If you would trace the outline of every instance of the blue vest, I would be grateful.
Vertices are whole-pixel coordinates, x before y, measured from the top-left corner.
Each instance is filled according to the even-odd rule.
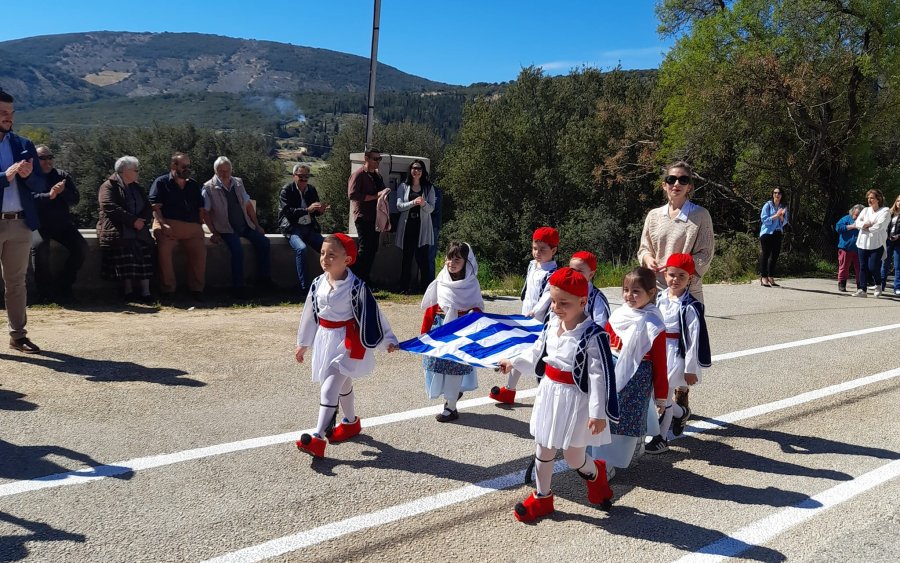
[[[351,289],[351,302],[354,318],[360,328],[360,339],[364,347],[368,349],[374,349],[381,343],[384,337],[384,333],[377,304],[370,290],[362,280],[354,276]],[[319,319],[319,313],[318,302],[316,298],[318,286],[325,274],[321,274],[312,283],[310,289],[312,295],[313,315],[314,320],[318,325]]]

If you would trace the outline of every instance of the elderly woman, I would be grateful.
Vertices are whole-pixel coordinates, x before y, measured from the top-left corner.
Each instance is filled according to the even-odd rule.
[[[400,212],[396,235],[396,246],[403,250],[401,273],[398,285],[400,292],[411,293],[415,291],[416,282],[410,280],[411,272],[411,264],[414,256],[419,270],[420,288],[425,289],[432,281],[428,264],[430,248],[434,243],[434,237],[431,216],[435,203],[434,187],[429,180],[424,161],[416,159],[412,162],[408,170],[407,180],[398,187],[397,207]]]
[[[881,263],[887,238],[887,230],[890,218],[890,210],[884,206],[884,195],[879,189],[871,189],[865,194],[869,206],[863,209],[854,224],[859,230],[856,244],[858,249],[861,271],[858,282],[858,289],[853,295],[857,297],[866,297],[867,284],[870,277],[874,282],[874,297],[880,297],[882,292]]]
[[[778,286],[773,277],[777,260],[781,250],[784,228],[789,223],[789,215],[787,207],[783,202],[783,192],[781,188],[775,188],[772,193],[772,199],[766,202],[760,211],[760,220],[761,224],[759,236],[761,247],[761,252],[759,263],[760,285],[766,287]]]
[[[835,229],[838,234],[838,291],[847,292],[847,283],[851,264],[856,277],[857,285],[859,281],[860,267],[856,242],[859,232],[855,225],[856,220],[863,208],[859,203],[850,208],[849,213],[837,222]]]
[[[102,255],[102,267],[101,274],[104,279],[120,280],[126,300],[152,301],[149,282],[153,274],[153,243],[149,226],[152,216],[152,208],[143,189],[138,183],[139,160],[132,156],[123,156],[115,162],[115,172],[100,187],[98,192],[99,218],[97,225],[97,236]]]
[[[649,212],[645,220],[638,252],[638,259],[642,265],[657,272],[657,284],[660,290],[666,289],[662,267],[671,254],[682,253],[690,254],[695,262],[696,274],[692,279],[689,291],[699,301],[703,302],[702,277],[708,269],[714,254],[714,237],[712,221],[708,211],[690,201],[694,186],[692,169],[687,163],[680,161],[669,166],[661,187],[669,200],[666,204]]]

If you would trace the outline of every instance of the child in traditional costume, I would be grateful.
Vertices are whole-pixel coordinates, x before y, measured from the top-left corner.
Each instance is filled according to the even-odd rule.
[[[649,269],[641,267],[633,270],[626,275],[623,282],[623,295],[624,305],[613,312],[606,326],[615,359],[616,387],[619,405],[619,420],[611,424],[611,443],[593,449],[594,457],[604,459],[609,467],[628,468],[647,432],[648,407],[652,389],[658,416],[663,414],[668,394],[665,324],[659,311],[654,303],[657,291],[656,284],[656,273]]]
[[[618,417],[614,372],[607,334],[584,313],[588,292],[588,284],[582,274],[570,268],[561,268],[548,277],[554,315],[550,318],[534,345],[513,359],[500,361],[500,370],[505,373],[513,369],[536,372],[543,376],[538,387],[530,423],[530,430],[536,441],[535,460],[536,490],[515,507],[514,515],[518,521],[531,522],[554,511],[551,483],[557,449],[562,449],[565,462],[586,481],[588,501],[608,511],[613,495],[607,481],[605,463],[587,456],[587,446],[597,446],[610,441],[609,423]]]
[[[691,386],[699,382],[701,367],[710,367],[711,357],[708,333],[704,317],[704,306],[692,296],[688,290],[692,277],[695,273],[695,265],[691,255],[679,253],[670,255],[665,265],[665,280],[668,288],[657,297],[656,305],[662,314],[666,327],[666,351],[669,389],[675,390],[680,387]],[[645,446],[648,454],[659,454],[668,451],[667,437],[670,428],[675,436],[681,435],[691,414],[690,409],[678,405],[670,394],[666,402],[665,411],[660,421],[660,433]]]
[[[572,255],[569,263],[569,267],[581,273],[587,279],[589,291],[585,312],[595,323],[601,327],[605,327],[610,315],[610,306],[608,301],[604,294],[592,283],[597,269],[597,258],[593,253],[586,251],[578,251]]]
[[[369,289],[348,267],[356,261],[358,247],[346,234],[338,233],[325,238],[322,247],[320,261],[323,273],[313,281],[303,309],[297,336],[296,360],[302,363],[309,348],[313,346],[312,365],[312,380],[322,384],[318,422],[314,434],[303,434],[297,444],[298,448],[317,457],[323,457],[327,439],[331,443],[344,441],[360,433],[361,423],[355,412],[353,389],[353,380],[369,375],[374,369],[374,348],[384,345],[389,353],[395,350],[398,342]],[[338,426],[334,427],[339,405],[345,416]]]
[[[448,248],[444,267],[426,290],[421,305],[425,312],[421,329],[423,334],[470,312],[483,310],[484,306],[477,274],[478,270],[474,252],[467,243],[451,242]],[[441,395],[445,397],[444,411],[435,416],[438,422],[448,422],[458,419],[457,402],[465,391],[471,391],[479,387],[474,367],[449,360],[425,356],[423,360],[426,393],[431,400]]]
[[[543,226],[534,231],[532,241],[532,259],[529,263],[524,286],[521,293],[522,307],[522,315],[532,317],[543,322],[548,315],[550,304],[550,297],[548,281],[551,274],[557,269],[557,265],[553,258],[556,253],[559,242],[559,233],[555,228]],[[508,372],[507,385],[500,387],[494,386],[489,393],[489,397],[501,403],[510,404],[515,403],[516,388],[521,375],[520,370],[514,369]]]

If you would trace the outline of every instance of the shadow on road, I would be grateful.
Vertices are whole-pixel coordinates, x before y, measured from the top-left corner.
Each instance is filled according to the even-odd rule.
[[[83,543],[87,540],[85,535],[59,530],[45,523],[32,521],[17,517],[0,510],[0,523],[5,523],[22,528],[29,533],[24,534],[8,535],[0,535],[0,562],[25,560],[29,555],[29,550],[26,544],[30,542],[48,542],[59,541]]]
[[[142,381],[164,385],[199,387],[207,385],[201,381],[183,377],[189,372],[172,368],[153,368],[130,362],[84,358],[58,352],[43,351],[38,354],[30,355],[16,355],[0,354],[0,359],[40,366],[58,372],[84,376],[86,380],[100,382],[125,382]]]
[[[65,458],[77,463],[89,466],[89,468],[74,470],[81,476],[88,476],[96,474],[96,467],[102,466],[104,475],[126,480],[131,479],[133,472],[128,472],[115,475],[116,470],[121,469],[114,466],[105,466],[100,462],[85,454],[61,446],[49,445],[18,445],[0,438],[0,478],[16,480],[31,479],[38,479],[42,481],[52,481],[64,478],[64,474],[72,472],[72,468],[64,466],[48,458]]]
[[[39,405],[24,400],[25,394],[20,393],[8,390],[0,390],[0,410],[19,411],[29,411],[37,409]]]

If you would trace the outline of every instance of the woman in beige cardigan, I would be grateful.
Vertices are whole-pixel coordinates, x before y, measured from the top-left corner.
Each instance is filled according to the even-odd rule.
[[[714,254],[714,236],[712,223],[709,211],[689,201],[694,188],[692,169],[686,162],[677,162],[668,168],[662,186],[668,200],[666,204],[649,212],[644,223],[638,257],[641,264],[657,272],[657,284],[661,291],[666,289],[662,266],[671,254],[680,253],[690,254],[695,262],[696,274],[692,279],[689,290],[696,299],[703,302],[702,277],[708,269]]]

